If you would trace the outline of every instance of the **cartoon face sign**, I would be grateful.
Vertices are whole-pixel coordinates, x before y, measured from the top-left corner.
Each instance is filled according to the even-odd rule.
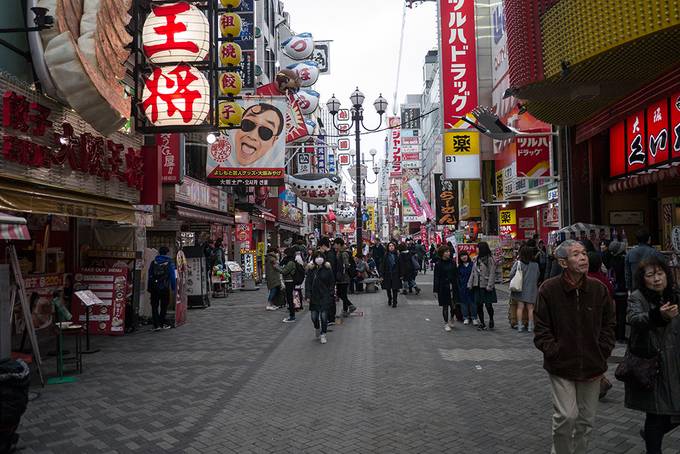
[[[244,113],[241,122],[241,128],[236,131],[235,136],[236,155],[238,163],[242,166],[248,166],[261,158],[269,152],[273,148],[284,128],[284,118],[282,113],[275,107],[269,104],[261,103],[249,107]]]

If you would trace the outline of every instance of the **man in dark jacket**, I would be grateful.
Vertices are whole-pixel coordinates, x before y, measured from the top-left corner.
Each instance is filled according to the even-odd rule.
[[[380,239],[376,239],[376,243],[373,248],[372,255],[376,263],[376,266],[378,270],[382,269],[382,263],[385,256],[386,252],[385,248],[381,242]]]
[[[552,427],[553,454],[585,454],[597,407],[600,388],[600,379],[607,369],[607,362],[615,343],[614,328],[615,322],[613,306],[607,289],[601,282],[587,277],[589,262],[584,246],[573,240],[566,240],[555,250],[555,256],[563,270],[562,275],[548,280],[540,287],[535,316],[535,345],[544,354],[544,367],[550,375],[554,411]]]
[[[323,255],[325,259],[331,266],[333,280],[331,289],[335,287],[336,265],[336,254],[331,248],[331,243],[329,237],[324,237],[320,239],[318,244],[319,250]],[[337,308],[336,306],[335,295],[331,295],[331,301],[328,310],[328,323],[334,326]]]
[[[349,271],[351,266],[350,262],[353,262],[353,258],[346,249],[344,240],[341,238],[336,238],[333,243],[335,251],[335,277],[336,291],[338,298],[343,301],[343,315],[345,316],[356,311],[356,306],[352,304],[348,297],[348,289],[352,278]]]
[[[638,283],[634,281],[633,277],[640,262],[649,256],[656,255],[660,258],[665,261],[665,259],[656,249],[649,245],[650,238],[650,234],[646,227],[641,227],[636,233],[636,237],[638,244],[627,253],[625,260],[625,278],[627,290],[632,291],[638,289]]]
[[[151,264],[148,273],[148,282],[147,289],[150,294],[150,302],[152,310],[152,320],[155,331],[172,328],[166,322],[166,314],[170,299],[170,291],[176,292],[176,279],[175,266],[171,258],[167,256],[169,249],[162,245],[157,256]]]
[[[399,248],[399,255],[401,278],[403,282],[403,287],[402,294],[406,295],[408,289],[408,293],[413,293],[413,289],[415,289],[417,296],[421,290],[416,283],[416,277],[418,270],[418,264],[416,256],[410,251],[407,244],[402,244]]]

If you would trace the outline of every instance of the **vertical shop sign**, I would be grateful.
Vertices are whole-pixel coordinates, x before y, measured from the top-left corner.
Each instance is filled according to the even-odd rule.
[[[648,165],[655,165],[667,161],[669,157],[669,144],[670,140],[669,123],[668,99],[663,99],[651,105],[647,109],[647,161]]]
[[[328,149],[327,157],[327,161],[328,173],[335,174],[337,170],[336,167],[335,157],[334,150],[332,149]]]
[[[609,132],[610,140],[610,176],[614,177],[622,175],[626,173],[626,156],[625,133],[625,125],[623,121],[611,127]]]
[[[175,184],[180,182],[182,174],[184,156],[183,150],[184,142],[182,134],[169,134],[156,134],[156,141],[158,152],[161,156],[162,178],[162,183],[169,184]]]
[[[551,137],[547,135],[538,137],[520,137],[516,139],[516,171],[518,177],[540,177],[550,174],[550,161]]]
[[[444,162],[444,172],[443,177],[446,179],[464,180],[469,179],[481,179],[480,144],[479,132],[449,132],[444,134],[444,150],[443,154]]]
[[[441,104],[443,108],[443,130],[452,129],[460,122],[459,118],[463,116],[478,105],[477,80],[475,13],[475,5],[474,0],[439,0],[439,54],[441,58],[442,77],[441,98]]]
[[[438,225],[456,225],[458,220],[458,215],[457,211],[458,205],[458,191],[457,182],[443,179],[441,174],[434,174],[436,205],[436,220]]]
[[[643,169],[647,162],[647,158],[645,138],[645,118],[644,111],[640,111],[626,118],[626,141],[628,172]]]
[[[319,138],[319,143],[317,146],[316,151],[317,171],[320,173],[326,173],[326,148],[324,144],[325,142],[325,136],[321,135]]]
[[[500,210],[499,215],[500,235],[506,237],[515,238],[517,234],[517,219],[516,210],[511,209],[509,210]]]
[[[400,177],[402,173],[401,162],[401,138],[400,117],[389,117],[388,119],[389,133],[389,148],[391,151],[391,166],[390,177]]]
[[[670,127],[672,132],[671,137],[672,155],[671,153],[672,158],[676,158],[680,157],[680,92],[675,94],[670,98],[671,122]]]
[[[236,239],[240,246],[246,249],[250,249],[252,247],[252,243],[253,225],[251,224],[238,224],[236,230]]]
[[[311,155],[305,152],[299,152],[297,156],[297,174],[304,174],[311,173]]]

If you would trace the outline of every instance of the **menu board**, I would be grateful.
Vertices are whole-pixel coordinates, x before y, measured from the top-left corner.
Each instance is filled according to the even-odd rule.
[[[127,291],[127,278],[128,270],[124,268],[84,268],[74,275],[74,282],[76,286],[82,286],[93,292],[101,302],[90,306],[89,327],[90,334],[114,335],[124,335],[125,308]],[[73,315],[76,320],[83,323],[86,321],[86,308],[77,297],[73,305]]]
[[[36,330],[39,330],[51,326],[54,313],[52,304],[53,292],[62,292],[64,285],[64,274],[43,274],[41,275],[30,275],[24,279],[25,283],[26,297],[30,304],[32,314],[33,324]],[[20,334],[23,332],[25,324],[21,305],[18,304],[14,306],[15,333]]]

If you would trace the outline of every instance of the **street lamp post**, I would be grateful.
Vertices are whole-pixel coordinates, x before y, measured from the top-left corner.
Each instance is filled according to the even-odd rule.
[[[381,95],[374,101],[374,106],[380,118],[379,124],[375,129],[367,128],[363,123],[363,104],[365,97],[363,93],[357,87],[354,92],[350,95],[350,100],[352,104],[351,113],[352,113],[350,129],[354,126],[355,130],[355,148],[356,184],[356,235],[357,251],[363,251],[363,231],[361,183],[361,160],[360,141],[361,129],[371,132],[377,131],[382,125],[382,115],[386,112],[388,102]],[[333,119],[334,126],[339,129],[335,121],[336,116],[340,109],[340,101],[333,95],[331,99],[327,102],[328,109]]]

